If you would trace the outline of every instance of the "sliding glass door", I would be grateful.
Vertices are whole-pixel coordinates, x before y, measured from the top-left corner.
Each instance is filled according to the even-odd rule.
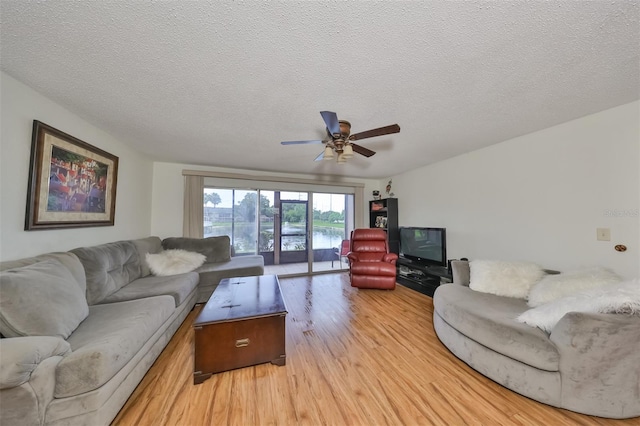
[[[281,275],[295,275],[313,272],[345,270],[348,266],[346,258],[340,251],[354,226],[354,194],[345,194],[265,190],[230,189],[206,187],[203,194],[204,208],[204,237],[229,235],[235,256],[258,254],[263,255],[265,262],[265,273]]]

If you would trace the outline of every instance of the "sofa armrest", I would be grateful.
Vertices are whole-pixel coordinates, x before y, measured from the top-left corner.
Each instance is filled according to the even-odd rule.
[[[587,313],[570,312],[559,321],[550,334],[550,339],[556,346],[560,355],[559,369],[562,382],[562,407],[584,413],[615,418],[626,418],[640,415],[640,316],[636,315]]]
[[[470,267],[468,261],[460,260],[451,260],[452,278],[453,276],[452,283],[465,286],[469,286],[470,280]]]
[[[30,380],[32,372],[46,359],[57,356],[63,356],[71,352],[70,344],[59,337],[43,336],[24,337],[4,338],[0,339],[0,389],[6,389],[19,386],[24,383]]]

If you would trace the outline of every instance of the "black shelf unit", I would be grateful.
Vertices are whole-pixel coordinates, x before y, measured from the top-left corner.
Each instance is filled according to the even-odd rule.
[[[452,281],[452,276],[448,271],[446,267],[436,266],[426,266],[417,264],[407,259],[399,258],[396,264],[397,272],[397,282],[412,289],[432,297],[437,287],[443,283]],[[401,273],[401,269],[409,272],[407,273]]]
[[[399,240],[398,217],[398,198],[387,198],[385,199],[369,201],[369,228],[381,228],[386,230],[388,236],[390,252],[398,254],[399,252]]]

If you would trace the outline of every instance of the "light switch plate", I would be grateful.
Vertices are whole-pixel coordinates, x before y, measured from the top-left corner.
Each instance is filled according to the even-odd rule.
[[[610,228],[597,228],[597,240],[600,241],[610,241],[611,239],[610,232]]]

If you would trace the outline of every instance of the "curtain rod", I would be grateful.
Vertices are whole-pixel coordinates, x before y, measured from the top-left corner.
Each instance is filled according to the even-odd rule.
[[[300,183],[315,185],[329,185],[347,187],[355,187],[364,188],[366,184],[357,182],[345,182],[328,180],[326,181],[311,179],[294,178],[277,176],[265,176],[241,174],[218,172],[199,170],[191,170],[185,169],[181,172],[183,176],[195,176],[212,177],[243,180],[250,180],[271,182]]]

